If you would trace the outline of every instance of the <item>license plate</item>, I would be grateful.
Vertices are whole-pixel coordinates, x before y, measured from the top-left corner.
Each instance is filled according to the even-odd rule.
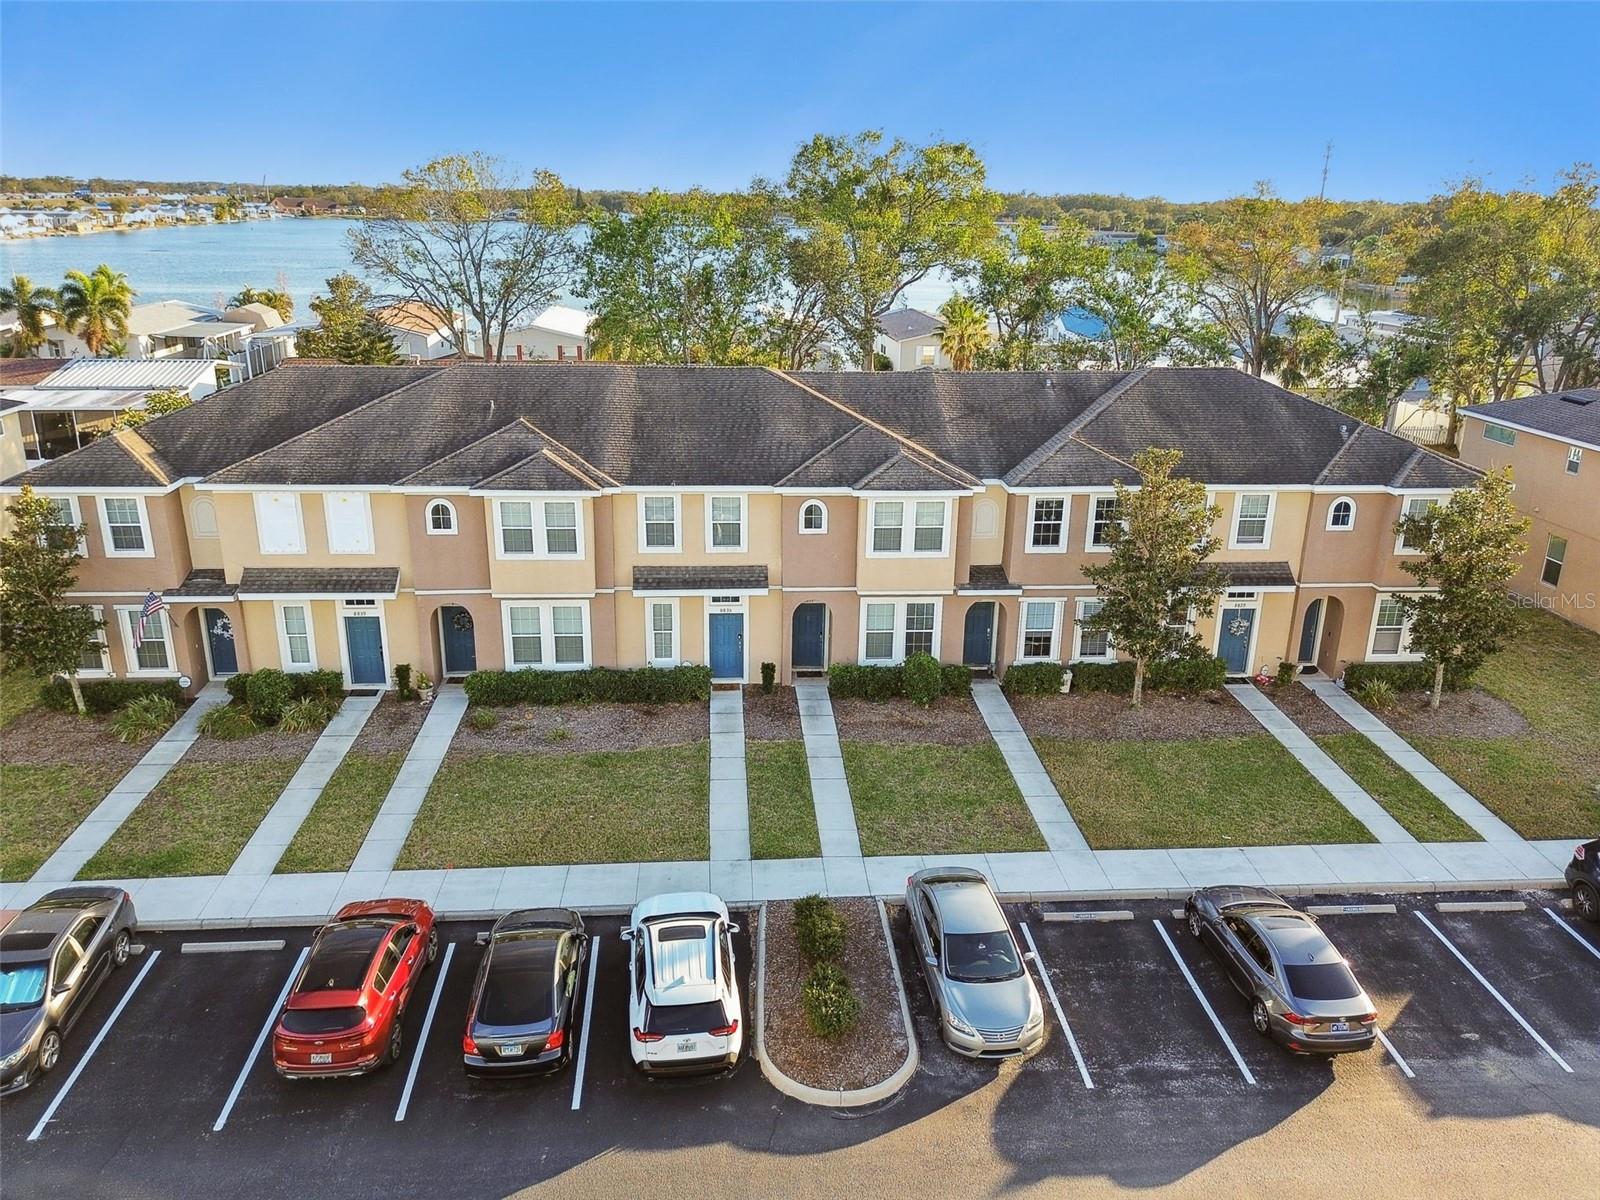
[[[322,1065],[331,1064],[333,1056],[331,1052],[326,1052],[322,1053],[312,1053],[309,1057],[311,1065]]]
[[[1330,1024],[1330,1031],[1334,1033],[1340,1033],[1349,1032],[1350,1028],[1350,1023],[1346,1021],[1335,1021]]]
[[[525,1043],[508,1043],[499,1045],[498,1050],[500,1056],[508,1058],[519,1057],[524,1054],[526,1047]]]
[[[677,1051],[684,1054],[691,1053],[697,1050],[698,1045],[697,1041],[690,1039],[680,1040],[677,1044]]]

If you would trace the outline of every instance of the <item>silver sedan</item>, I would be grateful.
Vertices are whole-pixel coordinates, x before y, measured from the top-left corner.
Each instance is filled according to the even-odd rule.
[[[1300,1053],[1336,1053],[1369,1049],[1376,1039],[1377,1011],[1344,958],[1310,915],[1296,909],[1268,889],[1251,886],[1221,886],[1199,889],[1186,900],[1185,909],[1189,931],[1214,951],[1233,983],[1251,1004],[1251,1021],[1256,1031]]]

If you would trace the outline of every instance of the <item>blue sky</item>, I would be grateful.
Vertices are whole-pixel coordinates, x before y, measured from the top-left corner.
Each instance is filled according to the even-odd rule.
[[[1600,154],[1600,4],[1121,4],[442,5],[249,3],[202,5],[0,3],[0,171],[149,178],[380,182],[443,151],[482,148],[587,187],[734,187],[782,171],[795,146],[813,132],[881,127],[910,139],[965,138],[987,159],[992,185],[1009,190],[1100,191],[1200,200],[1237,192],[1264,178],[1292,196],[1316,191],[1324,143],[1334,141],[1330,195],[1420,199],[1467,173],[1510,187]]]

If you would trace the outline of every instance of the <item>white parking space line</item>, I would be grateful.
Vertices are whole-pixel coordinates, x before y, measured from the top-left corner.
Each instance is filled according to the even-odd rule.
[[[161,950],[155,950],[148,958],[60,1089],[56,1094],[27,1137],[27,1141],[36,1141],[78,1079],[141,984],[161,955]]]
[[[1035,966],[1063,1031],[1085,1087],[1090,1090],[1095,1087],[1072,1030],[1066,1018],[1046,966],[1038,951],[1027,923],[1023,922],[1020,927],[1029,948],[1035,957]]]
[[[1233,1058],[1244,1079],[1253,1086],[1257,1086],[1257,1081],[1250,1070],[1207,999],[1160,920],[1152,922],[1185,979]]]
[[[309,946],[302,948],[284,983],[282,988],[265,1021],[213,1127],[213,1133],[223,1129],[252,1067],[268,1037],[290,989],[309,953]]]
[[[1600,949],[1588,940],[1558,913],[1553,909],[1547,907],[1543,909],[1556,925],[1568,934],[1596,958],[1600,958]]]
[[[578,1056],[575,1068],[571,1111],[580,1110],[588,1046],[597,967],[600,954],[601,936],[597,934],[591,937],[589,948],[589,967]]]
[[[1375,1029],[1376,1036],[1392,1059],[1408,1079],[1415,1079],[1415,1074],[1404,1058],[1396,1049],[1381,1029]]]
[[[394,1118],[396,1122],[402,1122],[405,1118],[414,1084],[427,1043],[428,1036],[438,1005],[455,947],[453,942],[447,945],[437,973],[435,985],[411,1061],[402,1095]]]
[[[1565,1072],[1573,1073],[1572,1068],[1461,952],[1431,921],[1421,910],[1414,910],[1416,915],[1453,955],[1478,981],[1490,994]]]

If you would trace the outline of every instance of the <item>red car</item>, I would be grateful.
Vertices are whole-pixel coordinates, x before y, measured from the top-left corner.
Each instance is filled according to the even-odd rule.
[[[329,1077],[361,1074],[400,1059],[404,1011],[422,971],[438,957],[438,937],[433,910],[425,902],[405,898],[356,902],[344,907],[317,933],[304,966],[293,985],[274,1029],[272,1043],[274,1067],[285,1077]]]

